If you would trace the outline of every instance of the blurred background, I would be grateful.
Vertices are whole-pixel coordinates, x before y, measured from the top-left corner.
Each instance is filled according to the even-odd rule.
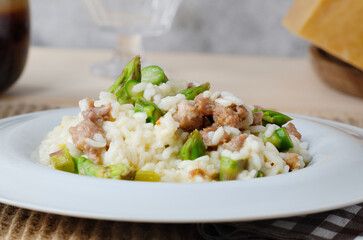
[[[306,56],[308,43],[300,38],[294,36],[281,26],[281,21],[294,1],[291,0],[183,0],[175,17],[173,25],[170,31],[160,36],[150,37],[145,37],[143,43],[145,51],[199,52],[205,53],[236,54],[267,56]],[[31,41],[32,45],[43,46],[81,48],[115,48],[117,39],[116,34],[109,31],[104,31],[95,24],[85,6],[83,0],[31,0],[31,10],[32,32]]]

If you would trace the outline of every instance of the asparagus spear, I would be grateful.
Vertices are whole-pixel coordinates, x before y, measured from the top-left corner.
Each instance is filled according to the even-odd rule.
[[[134,92],[133,89],[134,86],[140,83],[136,80],[131,80],[127,81],[124,87],[125,89],[125,91],[129,99],[132,99],[134,101],[138,98],[143,96],[143,92]]]
[[[156,173],[152,171],[140,171],[140,170],[136,172],[135,179],[133,180],[137,181],[141,181],[156,182],[160,181],[160,176]]]
[[[269,110],[263,110],[262,109],[263,115],[263,123],[264,127],[267,123],[275,124],[281,126],[288,122],[292,120],[291,118],[281,113],[275,111]],[[256,109],[252,112],[257,112],[262,111],[258,109]]]
[[[280,128],[276,130],[275,130],[273,134],[268,138],[267,139],[263,133],[263,140],[265,143],[268,142],[272,143],[279,151],[284,151],[289,150],[289,149],[294,147],[293,143],[292,142],[288,133],[287,133],[285,128]]]
[[[180,156],[182,160],[193,160],[204,155],[205,155],[206,148],[200,134],[198,130],[194,130],[189,136],[187,140],[181,149]]]
[[[240,173],[242,169],[241,168],[238,163],[238,162],[230,158],[226,157],[222,157],[221,159],[220,166],[219,181],[224,181],[233,180],[237,179],[238,174]]]
[[[78,173],[84,175],[97,177],[102,178],[114,179],[119,180],[133,180],[135,176],[136,171],[134,168],[126,166],[126,165],[121,163],[117,164],[102,166],[95,163],[91,161],[84,157],[81,157],[77,158],[73,158],[75,162],[77,167]]]
[[[148,115],[147,116],[146,122],[151,123],[152,123],[155,125],[159,118],[163,116],[164,114],[162,110],[160,110],[156,104],[150,101],[146,101],[146,100],[142,98],[138,98],[135,103],[135,112],[144,112]]]
[[[71,155],[70,154],[68,148],[67,149],[65,145],[63,146],[62,146],[60,150],[51,154],[50,155],[50,159],[54,169],[72,173],[76,173],[76,167]]]
[[[164,72],[160,67],[156,66],[150,66],[143,68],[141,71],[141,81],[144,82],[151,83],[155,85],[158,85],[162,83],[167,82],[168,78],[166,76]]]
[[[207,82],[199,86],[193,88],[189,88],[184,90],[178,93],[185,95],[187,100],[194,100],[195,97],[201,93],[210,89],[210,83]]]
[[[140,56],[137,56],[129,62],[125,67],[122,72],[119,76],[114,82],[112,86],[109,88],[108,92],[112,93],[116,96],[118,101],[122,104],[129,102],[133,102],[129,95],[127,93],[125,89],[125,85],[126,85],[128,81],[132,80],[136,81],[140,83],[141,81],[141,67]]]

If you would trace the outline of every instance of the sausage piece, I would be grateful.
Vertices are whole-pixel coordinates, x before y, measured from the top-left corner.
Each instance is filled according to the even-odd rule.
[[[175,120],[179,123],[179,127],[185,130],[190,131],[194,130],[195,129],[201,129],[205,121],[203,116],[196,108],[192,103],[185,100],[180,102],[177,106],[177,110],[173,115],[174,120]]]
[[[290,172],[291,171],[295,169],[300,169],[301,165],[300,159],[299,159],[297,154],[295,153],[287,153],[285,158],[283,159],[290,168]]]
[[[86,139],[93,139],[95,135],[95,134],[99,133],[100,134],[104,137],[103,129],[100,126],[89,120],[86,120],[82,121],[74,127],[70,127],[69,131],[72,136],[72,139],[77,148],[78,148],[84,151],[87,156],[93,161],[98,162],[99,158],[99,156],[104,148],[105,147],[99,148],[101,147],[94,147],[87,143]]]
[[[213,101],[208,97],[204,97],[203,94],[200,94],[194,99],[197,110],[202,114],[206,116],[212,116],[213,114],[214,108],[215,110],[215,105]]]
[[[86,99],[89,108],[82,112],[84,120],[77,124],[77,125],[68,129],[72,137],[73,142],[76,146],[78,148],[84,151],[84,152],[92,161],[97,162],[100,160],[100,155],[105,148],[106,148],[106,144],[100,144],[103,146],[95,146],[89,143],[95,139],[95,135],[98,134],[98,138],[102,137],[105,141],[105,136],[104,132],[102,128],[103,122],[111,119],[110,110],[111,112],[111,107],[109,104],[108,106],[94,107],[94,102],[88,99]]]
[[[208,147],[217,147],[217,146],[226,142],[230,140],[230,137],[228,133],[222,128],[219,130],[220,126],[216,124],[214,124],[210,126],[203,129],[202,133],[201,131],[201,136],[205,145]],[[214,135],[217,131],[220,131],[216,134],[221,134],[218,138],[218,140],[217,141],[213,141]],[[212,132],[214,132],[214,134],[209,134]]]
[[[253,113],[253,121],[252,126],[255,126],[262,125],[263,114],[264,116],[263,112],[259,111],[261,112],[257,112]]]
[[[240,129],[243,127],[243,121],[247,118],[249,113],[248,112],[246,108],[242,105],[232,105],[227,107],[221,106],[216,106],[216,107],[213,113],[213,120],[218,124],[224,126],[229,126],[234,127]]]
[[[223,148],[226,149],[227,149],[233,152],[234,151],[238,151],[242,148],[244,143],[248,136],[247,134],[241,134],[241,135],[233,137],[229,142],[223,144]]]
[[[289,123],[285,128],[288,134],[292,135],[299,139],[300,141],[302,136],[299,132],[298,132],[294,124],[293,123]]]
[[[108,106],[94,107],[89,108],[89,109],[82,112],[82,115],[84,119],[93,122],[98,125],[102,125],[103,123],[103,121],[111,120],[111,114],[110,116],[111,107],[109,104]]]

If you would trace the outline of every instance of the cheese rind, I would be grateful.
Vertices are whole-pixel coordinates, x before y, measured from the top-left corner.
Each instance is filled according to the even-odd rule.
[[[363,70],[363,0],[297,0],[293,5],[283,21],[284,26],[292,32],[306,39],[324,50],[359,69]]]

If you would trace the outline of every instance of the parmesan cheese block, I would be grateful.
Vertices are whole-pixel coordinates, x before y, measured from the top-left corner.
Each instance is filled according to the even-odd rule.
[[[292,32],[306,39],[324,50],[359,69],[363,70],[363,0],[297,0],[292,7],[283,21],[284,26]]]

